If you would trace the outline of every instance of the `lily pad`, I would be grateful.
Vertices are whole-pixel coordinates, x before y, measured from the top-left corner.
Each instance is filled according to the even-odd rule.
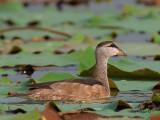
[[[6,120],[23,120],[21,119],[26,120],[39,120],[41,118],[41,114],[40,114],[39,110],[35,109],[35,110],[29,112],[25,114],[11,115],[1,115],[1,119]]]
[[[131,106],[129,104],[122,100],[117,100],[119,101],[108,104],[105,108],[107,109],[111,109],[117,111],[121,111],[119,110],[131,108]]]
[[[0,79],[0,96],[5,97],[6,97],[6,94],[8,97],[8,93],[13,92],[23,92],[28,90],[28,87],[24,86],[27,84],[31,83],[31,81],[27,81],[21,84],[18,84],[18,82],[15,82],[11,83],[9,79],[6,77],[4,77]]]
[[[9,79],[6,77],[4,77],[0,79],[0,84],[10,84],[11,83]]]
[[[159,54],[160,48],[159,44],[147,43],[137,43],[133,42],[131,43],[124,42],[126,43],[117,43],[119,47],[123,50],[124,50],[124,51],[127,55],[138,56],[144,56],[157,55]]]
[[[81,51],[77,51],[69,54],[59,55],[54,55],[54,54],[50,52],[46,54],[47,53],[41,54],[39,54],[37,55],[26,52],[23,51],[17,54],[13,55],[1,55],[1,59],[0,64],[2,66],[10,66],[23,65],[27,65],[29,64],[35,66],[46,66],[50,65],[57,66],[62,66],[76,64],[78,63],[80,55],[81,55],[82,51],[80,50]]]
[[[9,75],[16,74],[16,71],[12,70],[10,70],[0,69],[0,75],[7,74],[11,74]]]
[[[12,110],[17,109],[19,108],[24,110],[25,111],[29,112],[34,110],[37,109],[41,112],[44,110],[45,104],[41,105],[42,104],[36,104],[32,105],[28,104],[20,104],[16,105],[8,104],[0,104],[0,110],[4,112],[8,110]]]
[[[148,116],[155,115],[159,115],[160,113],[159,111],[153,111],[146,109],[148,110],[139,111],[135,111],[132,109],[125,109],[118,112],[113,111],[113,110],[108,109],[104,109],[102,110],[98,110],[92,113],[94,113],[99,114],[105,116],[114,116],[112,115],[117,116],[117,115],[124,116],[128,116],[132,117],[139,116],[145,118],[143,119],[147,119],[150,117]]]
[[[131,79],[124,79],[120,78],[122,79],[118,78],[112,78],[118,87],[120,91],[127,91],[131,90],[140,91],[138,90],[143,91],[149,91],[153,88],[151,87],[154,86],[158,81],[149,80],[145,80],[135,79],[137,80]],[[145,81],[145,85],[144,83]]]
[[[19,2],[15,2],[14,1],[10,2],[7,2],[4,4],[0,6],[0,12],[3,12],[1,11],[6,12],[19,12],[24,10],[24,9],[23,5]]]
[[[152,99],[152,101],[156,104],[160,104],[160,95],[159,95],[155,93],[154,92]]]
[[[154,33],[156,34],[153,34],[151,38],[152,42],[156,43],[160,43],[160,34],[158,33]]]
[[[59,72],[52,72],[48,73],[39,79],[35,81],[38,83],[45,82],[56,81],[60,80],[69,79],[78,78],[78,76],[67,73]]]

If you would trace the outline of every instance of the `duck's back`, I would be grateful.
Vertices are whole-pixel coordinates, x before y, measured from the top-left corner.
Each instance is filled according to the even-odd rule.
[[[104,98],[109,96],[105,89],[99,81],[91,79],[70,79],[66,80],[58,81],[43,83],[27,85],[32,88],[31,89],[31,90],[26,93],[29,94],[29,98],[30,97],[37,100],[74,100],[87,99],[91,99]]]

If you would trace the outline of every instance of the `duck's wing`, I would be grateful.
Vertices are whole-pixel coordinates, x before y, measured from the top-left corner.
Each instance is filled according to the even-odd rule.
[[[78,83],[92,86],[96,84],[101,85],[102,85],[102,83],[94,79],[68,79],[64,80],[56,81],[49,82],[39,83],[27,85],[26,86],[31,88],[32,89],[46,88],[48,89],[52,88],[50,86],[56,83],[68,82],[69,83]]]

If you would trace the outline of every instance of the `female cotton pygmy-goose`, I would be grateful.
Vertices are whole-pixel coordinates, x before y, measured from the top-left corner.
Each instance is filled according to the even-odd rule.
[[[107,64],[109,57],[117,55],[124,56],[126,56],[126,54],[122,52],[122,50],[118,48],[116,44],[114,42],[106,41],[104,42],[102,42],[97,45],[95,52],[96,63],[95,68],[93,75],[91,79],[69,79],[58,81],[57,81],[42,83],[28,85],[31,89],[27,92],[23,93],[26,94],[33,99],[38,100],[73,100],[90,99],[105,98],[110,96],[110,90],[109,83],[107,75]]]

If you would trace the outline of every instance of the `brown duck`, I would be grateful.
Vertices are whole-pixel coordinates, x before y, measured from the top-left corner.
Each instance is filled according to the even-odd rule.
[[[109,83],[107,75],[107,64],[109,57],[117,55],[123,56],[127,56],[126,55],[121,49],[120,50],[114,42],[106,41],[104,42],[102,42],[97,45],[95,52],[96,63],[95,68],[93,75],[91,79],[69,79],[58,81],[57,81],[42,83],[27,85],[31,88],[28,92],[24,93],[26,94],[31,98],[37,100],[74,100],[91,99],[106,98],[110,96],[110,90]]]

